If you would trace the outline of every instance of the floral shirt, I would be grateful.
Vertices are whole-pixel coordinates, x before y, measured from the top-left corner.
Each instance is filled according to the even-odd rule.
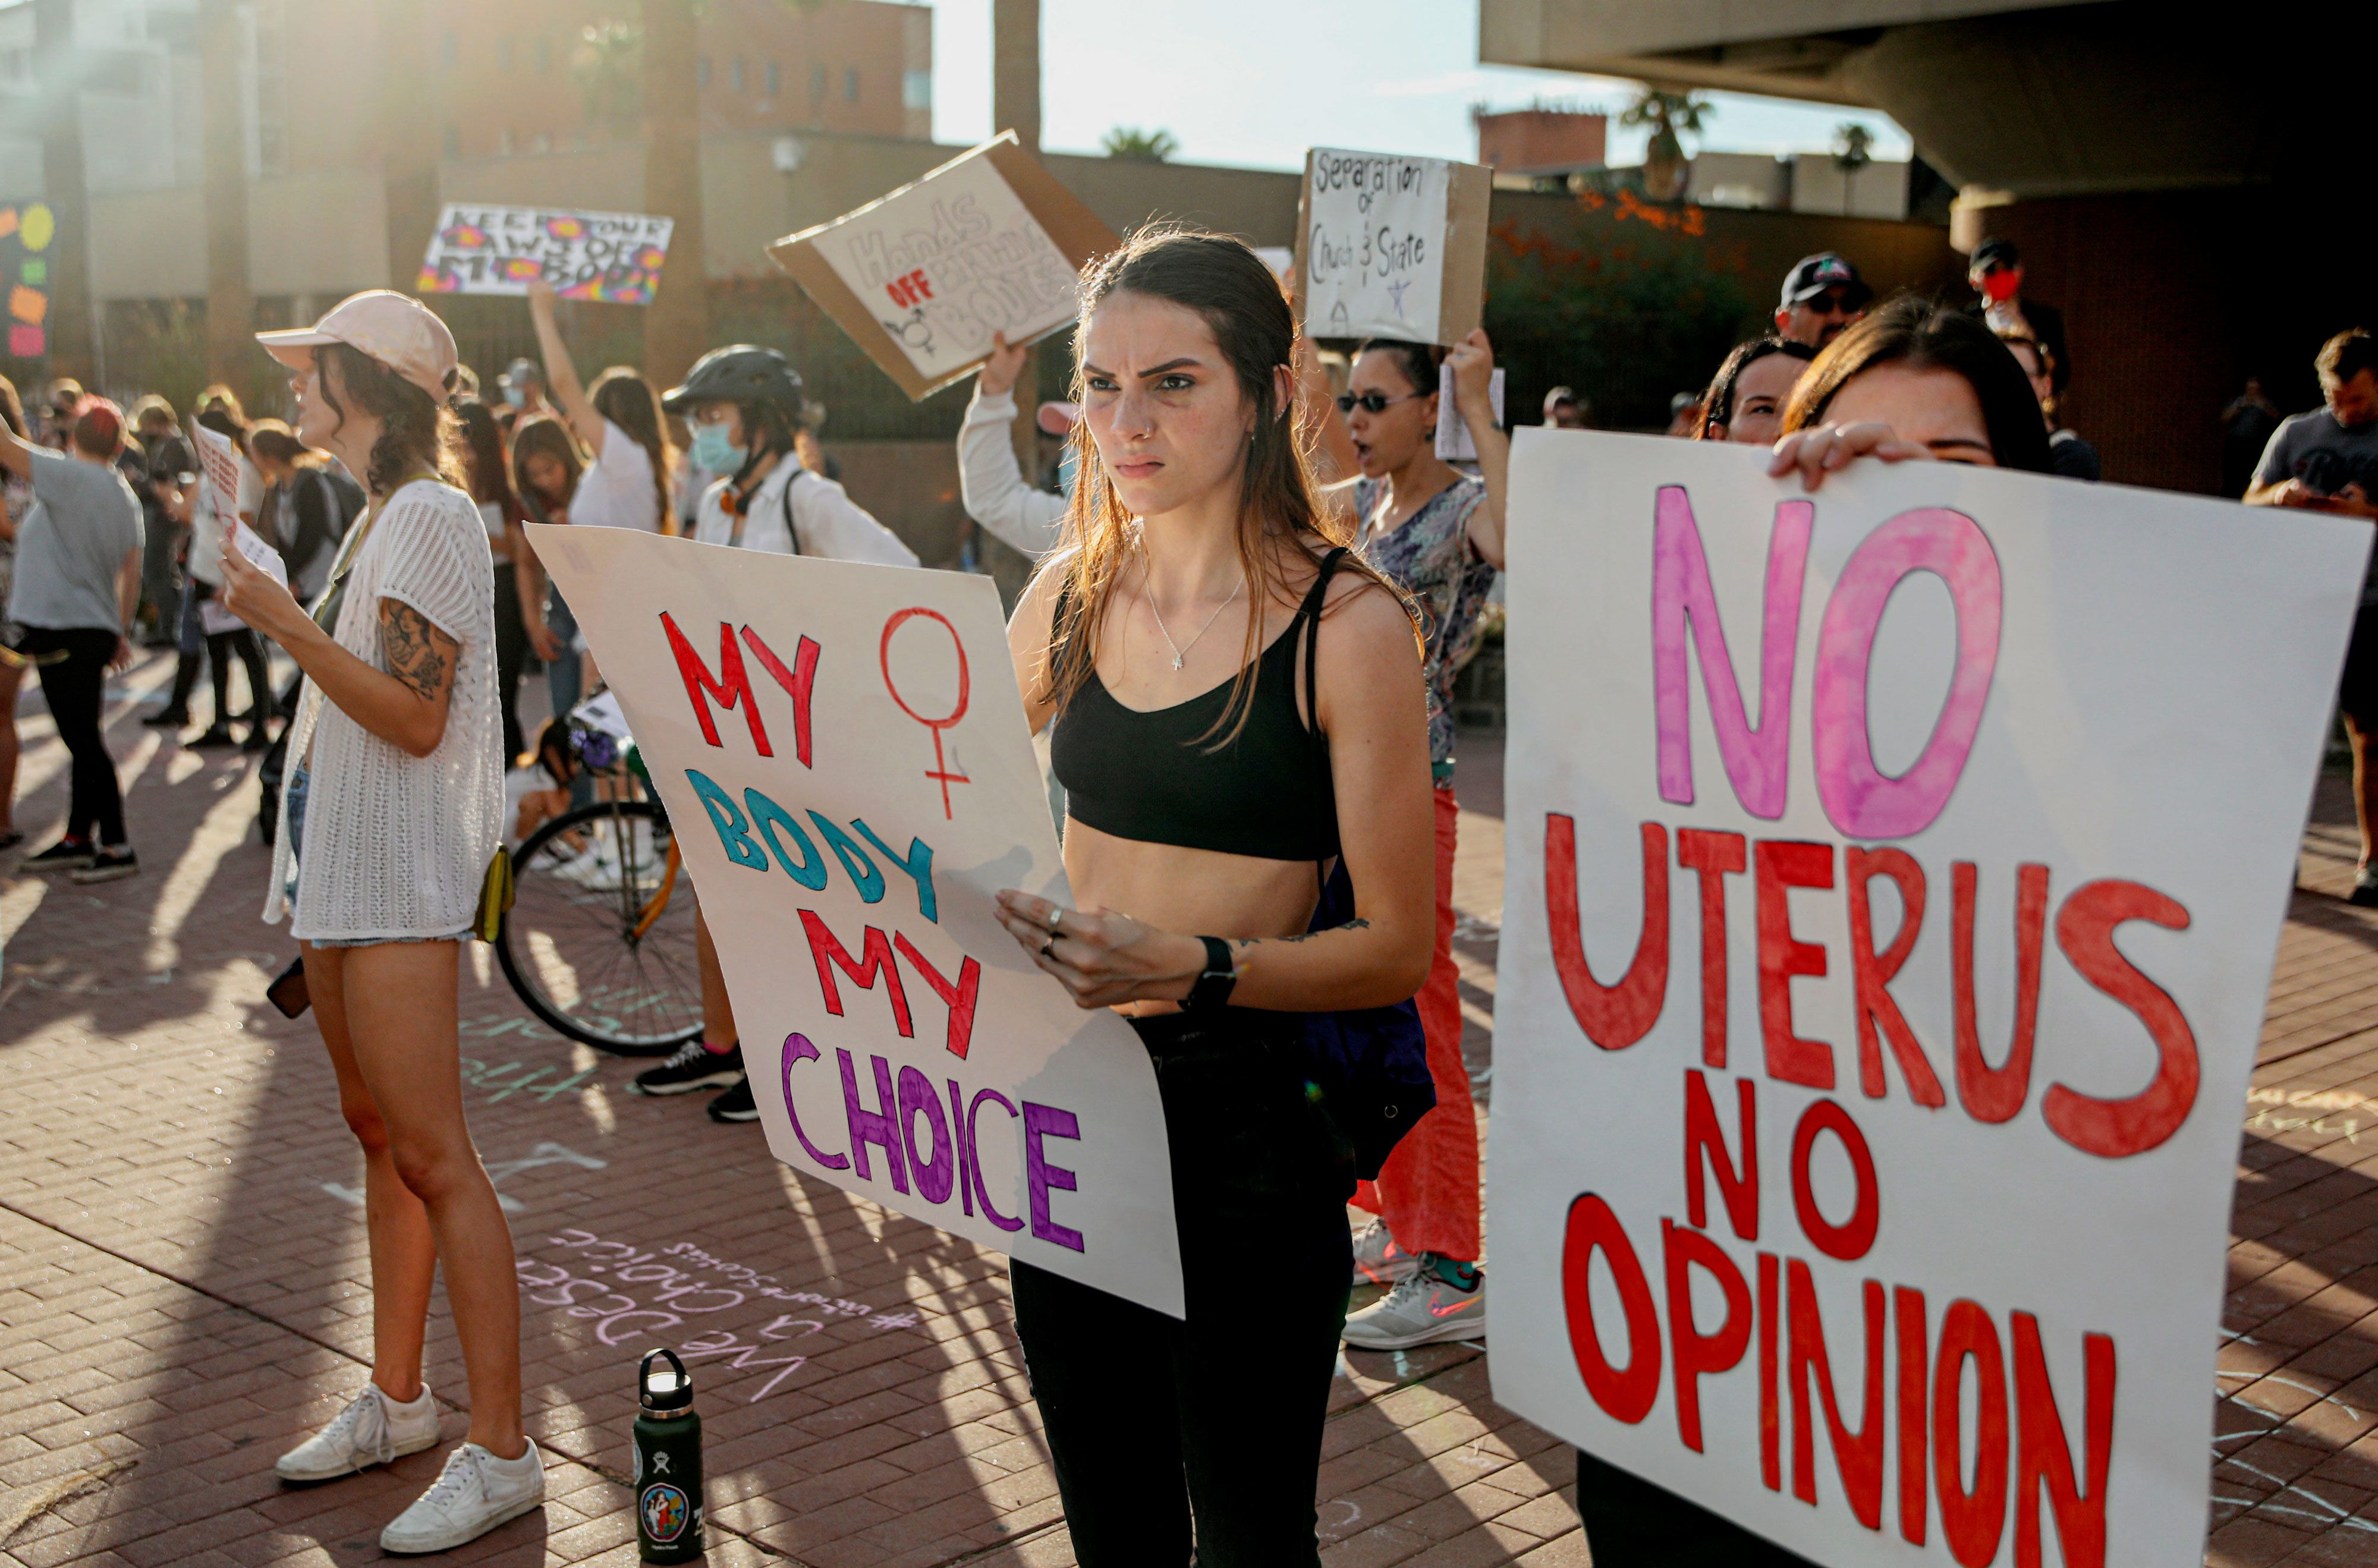
[[[1389,532],[1372,533],[1367,523],[1379,510],[1385,485],[1367,478],[1356,482],[1356,509],[1365,524],[1360,550],[1369,563],[1409,592],[1423,609],[1432,763],[1450,763],[1455,732],[1451,709],[1454,683],[1474,652],[1482,613],[1496,572],[1467,542],[1468,524],[1487,493],[1483,479],[1466,475],[1432,498],[1414,515]]]

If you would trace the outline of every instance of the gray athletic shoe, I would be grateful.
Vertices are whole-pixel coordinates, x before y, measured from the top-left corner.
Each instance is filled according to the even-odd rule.
[[[1416,1258],[1395,1241],[1383,1218],[1375,1217],[1354,1237],[1352,1285],[1357,1287],[1373,1285],[1393,1285],[1410,1276],[1417,1265]]]
[[[1438,1341],[1483,1340],[1486,1335],[1483,1272],[1473,1288],[1464,1291],[1444,1280],[1434,1268],[1417,1267],[1384,1299],[1348,1318],[1342,1335],[1348,1347],[1364,1350],[1394,1350]]]
[[[374,1383],[321,1430],[276,1461],[276,1473],[285,1481],[310,1482],[335,1478],[431,1447],[438,1441],[438,1415],[426,1386],[411,1405],[398,1405]]]
[[[541,1455],[532,1441],[521,1457],[506,1462],[477,1444],[465,1442],[450,1454],[438,1481],[383,1530],[379,1544],[387,1552],[413,1554],[449,1550],[474,1539],[511,1519],[542,1506],[546,1492]]]

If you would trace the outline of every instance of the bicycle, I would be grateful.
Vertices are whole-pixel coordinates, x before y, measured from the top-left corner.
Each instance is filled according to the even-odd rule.
[[[618,1056],[664,1056],[702,1035],[703,1014],[694,932],[696,902],[666,811],[630,766],[595,769],[598,790],[607,796],[567,811],[534,831],[514,855],[515,898],[502,921],[496,948],[499,964],[517,996],[541,1021],[574,1040]]]

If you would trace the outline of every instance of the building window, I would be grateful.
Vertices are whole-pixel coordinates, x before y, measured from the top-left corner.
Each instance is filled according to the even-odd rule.
[[[552,61],[550,41],[540,36],[534,42],[534,66],[536,74],[541,76],[549,74]]]
[[[903,73],[903,102],[906,109],[912,111],[930,111],[931,104],[931,70],[912,69]]]
[[[449,29],[441,34],[439,45],[440,66],[451,69],[459,64],[459,34]]]
[[[530,142],[530,151],[536,154],[549,153],[552,149],[552,138],[548,133],[539,132],[531,136]]]
[[[827,94],[827,69],[822,65],[812,65],[811,71],[810,93],[813,102],[822,101]]]
[[[772,99],[779,95],[781,85],[781,78],[780,67],[777,62],[772,60],[766,63],[764,76],[766,95]]]
[[[712,74],[710,58],[706,55],[698,57],[697,66],[697,86],[702,89],[707,89],[710,85]]]
[[[459,159],[462,155],[462,143],[460,128],[457,125],[450,124],[443,128],[443,155],[450,159]]]
[[[510,157],[514,151],[513,134],[510,127],[505,127],[499,130],[498,141],[498,156]]]
[[[513,35],[505,34],[498,40],[498,66],[499,71],[509,73],[514,68],[515,41]]]
[[[859,73],[856,67],[845,67],[843,82],[843,95],[846,102],[856,103],[859,97]]]
[[[738,95],[742,94],[746,90],[746,64],[744,58],[739,55],[731,61],[730,73],[731,90]]]

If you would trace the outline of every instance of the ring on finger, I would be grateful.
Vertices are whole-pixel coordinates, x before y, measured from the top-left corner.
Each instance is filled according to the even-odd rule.
[[[1052,905],[1049,912],[1047,925],[1052,937],[1061,931],[1063,912],[1060,907]]]
[[[1039,951],[1040,956],[1045,960],[1053,961],[1053,949],[1056,938],[1053,934],[1041,947]]]

